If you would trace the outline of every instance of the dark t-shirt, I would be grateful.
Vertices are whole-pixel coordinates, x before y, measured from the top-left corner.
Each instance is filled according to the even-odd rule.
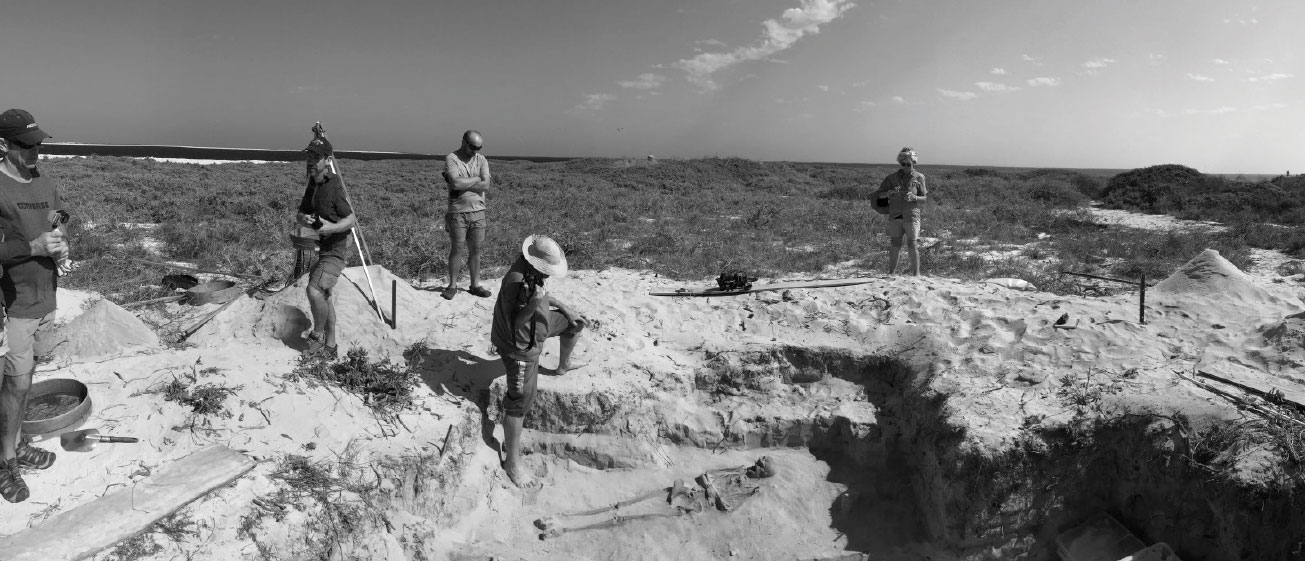
[[[50,178],[43,176],[34,177],[30,183],[22,183],[0,172],[0,229],[9,243],[18,239],[27,242],[51,230],[50,212],[63,209],[58,187]],[[0,262],[4,269],[0,279],[0,287],[8,315],[17,318],[38,319],[56,310],[57,271],[55,263],[50,257],[35,257],[24,252],[21,257],[7,257]]]
[[[503,356],[520,361],[535,361],[541,353],[543,344],[549,333],[547,310],[528,309],[526,287],[524,281],[524,273],[529,265],[522,256],[518,257],[502,281],[494,308],[491,335],[491,342]],[[513,319],[523,313],[533,314],[533,319],[517,330],[513,330]]]
[[[341,181],[338,176],[328,175],[326,181],[317,184],[309,177],[304,195],[299,206],[299,212],[316,216],[331,222],[337,222],[351,215],[353,211],[344,193]],[[322,237],[319,241],[322,256],[331,255],[348,256],[348,248],[349,230]]]

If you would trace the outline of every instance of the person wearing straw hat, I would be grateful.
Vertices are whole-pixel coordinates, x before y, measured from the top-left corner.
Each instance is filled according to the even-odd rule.
[[[306,290],[314,325],[307,338],[309,345],[305,352],[310,356],[334,360],[339,355],[335,336],[336,314],[331,299],[331,292],[345,266],[350,251],[350,231],[357,219],[345,195],[340,178],[330,172],[329,159],[333,152],[331,143],[319,135],[304,149],[309,177],[295,220],[301,225],[314,229],[318,236],[319,258],[310,271]]]
[[[460,148],[446,156],[443,177],[448,187],[448,205],[445,217],[445,226],[450,239],[450,251],[448,259],[449,283],[442,292],[442,298],[451,299],[458,293],[457,282],[461,273],[462,263],[465,258],[470,277],[470,285],[467,292],[478,297],[489,297],[492,293],[479,284],[481,247],[484,241],[486,222],[486,194],[491,184],[491,178],[488,161],[481,152],[484,146],[483,137],[476,130],[467,130],[463,135]]]
[[[886,177],[872,196],[876,201],[886,200],[888,204],[887,223],[887,233],[890,238],[888,274],[893,274],[897,267],[900,251],[905,239],[911,261],[912,275],[920,276],[920,259],[917,242],[920,230],[921,218],[921,207],[926,200],[928,192],[925,175],[913,169],[918,162],[918,155],[913,148],[903,147],[896,157],[900,167],[898,171]]]
[[[59,189],[52,179],[41,174],[37,168],[40,144],[49,136],[39,127],[31,113],[20,109],[10,109],[0,114],[0,223],[0,290],[5,308],[3,332],[0,336],[0,354],[4,355],[0,389],[0,494],[8,502],[22,502],[30,496],[30,491],[21,475],[20,468],[47,469],[55,462],[55,453],[34,446],[21,436],[21,427],[38,355],[48,352],[56,308],[56,294],[59,274],[68,272],[63,267],[69,248],[61,229],[51,229],[51,215],[63,209]]]
[[[560,342],[560,359],[554,374],[563,375],[584,365],[572,361],[572,354],[585,324],[583,317],[545,289],[545,279],[564,277],[567,273],[567,261],[562,248],[551,238],[541,235],[530,235],[524,240],[521,252],[501,282],[493,313],[491,341],[499,354],[507,372],[507,389],[503,401],[503,420],[506,458],[503,465],[510,479],[520,487],[530,486],[533,479],[520,462],[520,438],[524,418],[535,398],[540,356],[544,342],[551,337],[558,337]]]

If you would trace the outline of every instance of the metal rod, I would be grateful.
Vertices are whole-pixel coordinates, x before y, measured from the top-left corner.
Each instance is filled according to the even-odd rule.
[[[371,302],[383,323],[387,322],[381,309],[375,289],[371,279],[367,261],[360,235],[360,221],[356,219],[358,210],[354,209],[354,213],[356,220],[355,226],[350,229],[359,253],[365,276],[371,292],[372,298]],[[333,158],[328,161],[333,173],[340,179],[341,187],[346,199],[349,200],[349,196],[344,184],[344,179],[337,169]],[[350,206],[353,206],[352,201],[350,201]]]
[[[391,296],[391,306],[392,310],[391,319],[391,325],[392,329],[397,329],[397,279],[392,279]]]
[[[1144,272],[1140,274],[1139,287],[1140,291],[1139,296],[1139,318],[1140,324],[1146,325],[1145,310],[1146,280],[1145,274]]]
[[[1104,277],[1088,274],[1065,271],[1061,271],[1060,274],[1072,275],[1077,276],[1090,278],[1135,285],[1139,283],[1136,281],[1124,280]]]

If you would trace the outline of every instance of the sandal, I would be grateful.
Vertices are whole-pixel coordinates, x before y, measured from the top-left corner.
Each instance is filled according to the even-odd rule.
[[[487,289],[483,287],[479,286],[474,286],[467,290],[471,294],[478,297],[485,298],[491,296],[491,292]]]
[[[47,469],[52,466],[56,458],[56,453],[29,445],[24,445],[17,450],[16,459],[20,466],[42,470]]]
[[[30,495],[30,490],[22,478],[17,459],[3,462],[0,462],[0,495],[9,502],[14,503],[25,501]]]
[[[452,300],[457,293],[459,289],[455,286],[451,286],[445,288],[441,293],[442,297],[447,300]]]

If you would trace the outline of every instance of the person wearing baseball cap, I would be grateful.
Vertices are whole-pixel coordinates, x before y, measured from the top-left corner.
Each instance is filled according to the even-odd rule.
[[[308,175],[306,188],[295,218],[300,226],[313,229],[317,233],[318,259],[310,270],[306,289],[313,320],[312,329],[306,337],[308,346],[305,352],[308,356],[333,360],[338,357],[335,328],[336,314],[331,298],[333,289],[346,264],[350,249],[350,231],[357,219],[347,199],[339,176],[330,172],[330,159],[333,155],[333,146],[315,127],[315,137],[304,150]]]
[[[0,340],[0,352],[4,352],[3,374],[0,378],[0,496],[10,502],[20,502],[30,497],[30,491],[21,475],[20,468],[47,469],[55,462],[55,453],[34,446],[21,435],[21,425],[38,353],[43,354],[50,350],[50,335],[55,315],[59,269],[58,260],[68,255],[69,248],[61,229],[51,229],[51,216],[63,210],[58,187],[53,180],[40,174],[37,167],[40,145],[49,135],[39,127],[31,112],[19,109],[10,109],[0,114],[0,206],[0,267],[0,287],[7,316]]]
[[[917,242],[920,230],[921,218],[921,207],[926,200],[928,192],[925,175],[913,169],[918,162],[918,155],[913,148],[903,147],[897,156],[898,170],[885,178],[878,189],[872,194],[872,198],[877,201],[886,200],[888,204],[887,221],[887,233],[890,238],[888,274],[895,274],[902,245],[905,239],[911,261],[912,275],[920,276],[920,259]]]
[[[504,445],[506,456],[503,466],[509,477],[519,487],[531,486],[533,479],[520,460],[520,439],[524,418],[535,399],[540,357],[544,343],[549,337],[559,337],[560,355],[558,366],[552,374],[561,376],[584,365],[572,361],[572,355],[586,322],[583,317],[544,288],[546,278],[563,278],[567,273],[567,261],[562,248],[551,238],[541,235],[531,235],[524,240],[521,252],[501,282],[493,313],[491,340],[506,368],[507,387],[503,402]]]

